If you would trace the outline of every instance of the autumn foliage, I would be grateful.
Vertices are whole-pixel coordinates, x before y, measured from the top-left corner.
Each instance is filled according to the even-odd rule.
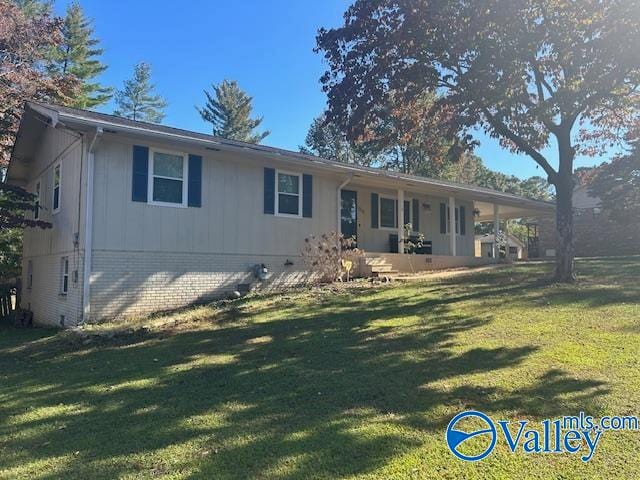
[[[73,76],[54,74],[46,70],[46,60],[49,53],[60,41],[61,20],[45,14],[39,14],[28,16],[10,0],[0,0],[0,168],[7,166],[25,100],[51,101],[63,103],[77,92],[78,82]]]

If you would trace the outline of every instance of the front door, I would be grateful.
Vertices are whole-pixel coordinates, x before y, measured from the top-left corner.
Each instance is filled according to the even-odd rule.
[[[341,190],[341,232],[344,238],[352,238],[357,241],[357,192],[349,190]]]

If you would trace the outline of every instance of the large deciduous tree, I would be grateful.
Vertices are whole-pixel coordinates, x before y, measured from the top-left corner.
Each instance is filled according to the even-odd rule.
[[[257,144],[270,134],[270,131],[255,132],[262,122],[262,117],[252,118],[252,97],[246,94],[239,86],[236,81],[223,80],[219,85],[212,85],[213,92],[204,91],[206,102],[202,108],[196,107],[203,120],[212,124],[212,134],[224,138]]]
[[[93,37],[93,28],[90,21],[85,15],[79,3],[75,1],[68,6],[62,29],[62,40],[52,53],[49,68],[51,72],[61,75],[70,74],[74,76],[81,82],[80,91],[70,100],[70,106],[78,108],[89,109],[105,103],[112,97],[112,89],[101,85],[94,80],[108,67],[99,61],[98,57],[103,54],[103,49],[98,47],[99,41]]]
[[[67,103],[77,93],[77,82],[71,74],[50,74],[44,67],[49,52],[59,44],[61,21],[44,13],[32,12],[28,15],[12,1],[0,0],[0,172],[6,168],[25,101],[30,100],[49,101]]]
[[[161,123],[165,115],[164,110],[168,104],[163,97],[154,93],[154,86],[151,82],[151,69],[150,65],[144,62],[140,62],[134,68],[134,73],[133,78],[125,81],[123,89],[116,92],[115,98],[117,107],[113,114],[115,115],[138,121],[143,121],[153,123]]]
[[[442,95],[435,107],[453,108],[450,126],[465,133],[478,125],[510,150],[530,156],[543,170],[556,189],[557,201],[556,219],[558,241],[556,275],[558,281],[573,281],[573,221],[572,216],[573,166],[576,153],[595,154],[622,137],[622,133],[638,114],[638,86],[640,82],[640,2],[633,0],[422,0],[357,0],[345,13],[343,27],[318,32],[317,48],[324,53],[329,66],[322,80],[328,96],[330,121],[342,122],[351,138],[363,135],[369,125],[379,123],[379,113],[391,98],[401,94],[406,105],[428,91],[438,91]],[[553,156],[544,153],[548,145],[556,145]]]
[[[598,168],[589,186],[589,194],[600,199],[603,210],[608,213],[611,219],[620,223],[637,222],[640,217],[640,145],[636,144],[630,153]]]

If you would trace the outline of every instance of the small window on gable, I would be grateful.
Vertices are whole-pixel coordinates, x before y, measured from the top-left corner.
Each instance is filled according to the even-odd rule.
[[[296,174],[278,171],[276,177],[276,187],[277,191],[276,200],[276,212],[278,215],[293,216],[301,216],[302,204],[301,184],[302,186],[301,174]]]
[[[39,180],[36,183],[35,188],[35,192],[34,213],[34,217],[33,215],[34,220],[38,220],[39,219],[39,215],[41,198],[41,183]]]
[[[149,169],[149,197],[152,203],[171,206],[187,206],[187,166],[186,155],[179,153],[174,153],[158,151],[151,151],[151,165]]]
[[[69,257],[62,257],[61,262],[61,272],[60,293],[64,295],[68,294],[69,280]]]
[[[53,190],[52,209],[53,213],[57,213],[60,209],[61,193],[61,164],[59,163],[54,167],[53,182]]]
[[[32,260],[28,260],[27,267],[27,285],[26,285],[28,289],[31,289],[33,285],[33,262]]]

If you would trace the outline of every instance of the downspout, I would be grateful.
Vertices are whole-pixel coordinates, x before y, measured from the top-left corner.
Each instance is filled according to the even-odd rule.
[[[102,127],[98,127],[95,132],[92,138],[88,148],[87,182],[86,195],[85,222],[85,236],[83,280],[83,308],[82,323],[84,323],[90,318],[90,281],[92,261],[93,206],[94,188],[94,165],[95,159],[94,152],[96,144],[103,133]]]
[[[341,192],[344,187],[349,184],[353,177],[353,175],[351,175],[346,179],[338,186],[337,191],[337,226],[336,231],[339,236],[342,232],[341,231]]]

